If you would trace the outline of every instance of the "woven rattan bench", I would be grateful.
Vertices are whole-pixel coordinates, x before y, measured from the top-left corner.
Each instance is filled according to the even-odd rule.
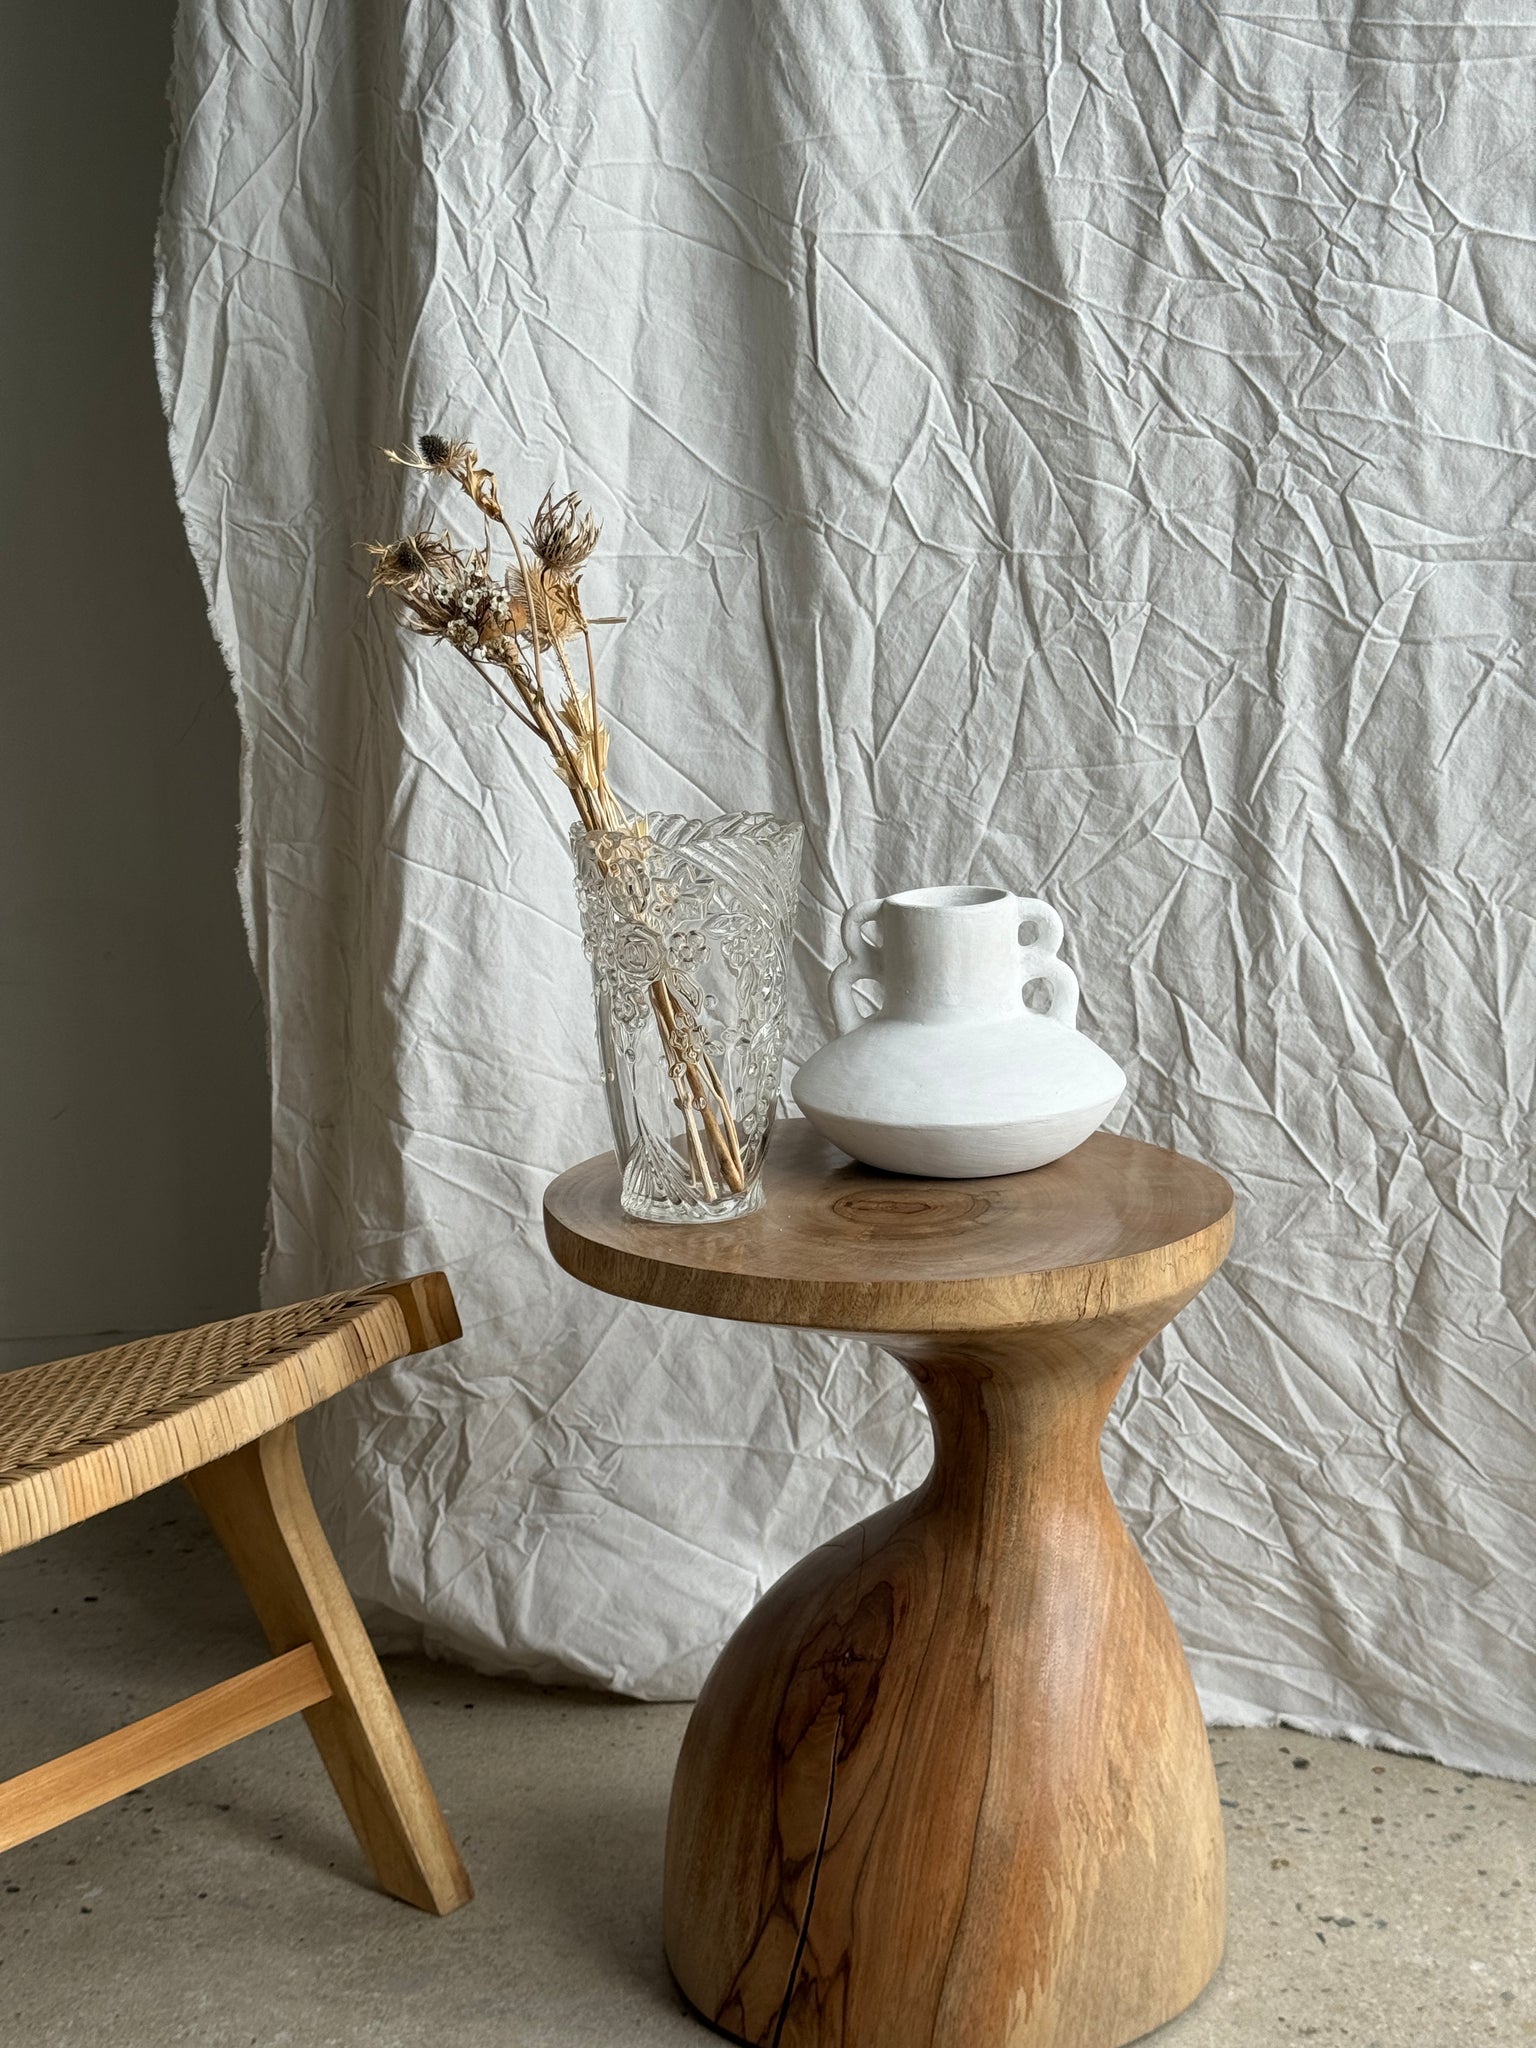
[[[448,1281],[437,1272],[395,1285],[365,1288],[0,1375],[0,1553],[17,1549],[178,1477],[184,1478],[226,1549],[275,1654],[269,1661],[0,1784],[0,1852],[297,1711],[303,1712],[338,1795],[384,1890],[423,1909],[445,1914],[468,1900],[472,1889],[421,1764],[312,1507],[300,1461],[293,1418],[385,1364],[461,1334]]]

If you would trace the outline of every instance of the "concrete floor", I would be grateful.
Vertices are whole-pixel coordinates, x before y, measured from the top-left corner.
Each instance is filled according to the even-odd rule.
[[[688,1710],[534,1692],[441,1666],[400,1661],[391,1676],[479,1889],[474,1905],[437,1923],[368,1889],[363,1865],[299,1721],[276,1728],[0,1858],[0,2042],[67,2048],[429,2048],[697,2048],[712,2038],[682,2011],[658,1948],[661,1848],[669,1775]],[[1231,1844],[1231,1932],[1226,1964],[1197,2006],[1154,2038],[1161,2048],[1265,2048],[1301,2040],[1363,2048],[1441,2048],[1536,2039],[1536,1790],[1279,1731],[1214,1734]],[[0,1774],[19,1769],[224,1675],[262,1653],[227,1568],[180,1489],[169,1489],[0,1563]]]

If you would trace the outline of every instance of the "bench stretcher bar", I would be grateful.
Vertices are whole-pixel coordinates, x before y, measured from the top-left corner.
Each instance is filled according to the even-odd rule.
[[[331,1688],[314,1646],[306,1643],[37,1767],[0,1782],[0,1853],[331,1696]]]

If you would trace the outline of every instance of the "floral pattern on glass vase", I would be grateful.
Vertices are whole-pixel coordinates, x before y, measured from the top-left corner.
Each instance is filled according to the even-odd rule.
[[[802,832],[799,826],[766,814],[737,814],[709,820],[650,814],[623,828],[571,831],[585,950],[592,969],[603,1080],[622,1174],[621,1202],[629,1214],[667,1223],[730,1220],[762,1205],[761,1168],[777,1103],[786,1025],[787,968],[797,899]]]

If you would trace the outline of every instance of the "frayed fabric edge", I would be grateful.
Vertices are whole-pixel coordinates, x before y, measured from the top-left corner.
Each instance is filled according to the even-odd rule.
[[[1287,1728],[1318,1740],[1347,1741],[1359,1747],[1420,1759],[1471,1776],[1498,1778],[1522,1784],[1536,1784],[1536,1759],[1499,1758],[1495,1762],[1470,1760],[1470,1754],[1451,1742],[1432,1748],[1415,1745],[1366,1725],[1263,1708],[1197,1688],[1205,1721],[1209,1728],[1260,1729]]]

